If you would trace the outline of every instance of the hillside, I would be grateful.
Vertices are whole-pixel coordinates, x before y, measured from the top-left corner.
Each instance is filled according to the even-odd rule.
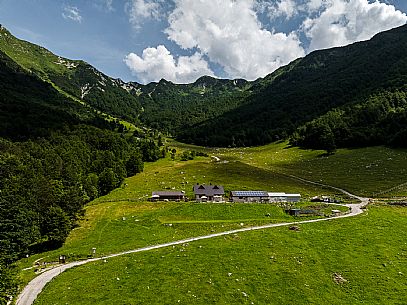
[[[178,139],[195,144],[215,146],[242,146],[259,145],[289,137],[300,127],[292,143],[315,148],[325,148],[329,144],[343,147],[401,143],[405,131],[394,137],[396,131],[406,130],[407,124],[405,117],[407,73],[407,25],[377,35],[370,40],[338,48],[316,51],[281,68],[262,79],[252,82],[246,82],[236,90],[232,81],[204,78],[214,85],[223,81],[223,87],[209,86],[209,94],[199,89],[201,80],[189,85],[175,85],[164,81],[142,87],[139,95],[145,109],[142,118],[148,125],[174,132]],[[315,132],[302,126],[316,119],[324,122],[325,127],[321,127]],[[333,120],[332,111],[338,119]]]
[[[319,148],[332,151],[339,147],[347,147],[381,145],[405,146],[407,135],[406,97],[407,71],[407,25],[377,35],[370,40],[338,48],[316,51],[281,68],[264,78],[251,82],[240,79],[233,80],[219,79],[205,76],[190,84],[177,84],[164,80],[144,85],[110,78],[83,61],[62,58],[41,47],[15,38],[3,27],[0,31],[0,50],[23,69],[49,83],[59,91],[73,100],[84,103],[93,109],[134,122],[139,122],[173,136],[185,142],[209,146],[248,146],[265,144],[282,139],[291,139],[291,144],[309,148]]]
[[[240,79],[235,80],[217,79],[207,76],[203,76],[193,83],[189,84],[175,84],[163,79],[157,83],[151,83],[145,86],[134,83],[130,84],[138,91],[133,91],[139,98],[144,110],[140,118],[142,122],[150,126],[172,134],[178,134],[184,130],[194,125],[217,117],[225,113],[242,105],[249,93],[247,90],[250,86],[250,82]]]
[[[140,129],[136,136],[126,131],[120,120],[106,113],[126,116],[126,104],[121,102],[120,98],[127,103],[136,100],[122,87],[120,82],[106,77],[87,64],[64,60],[63,66],[53,62],[57,57],[44,49],[18,40],[1,27],[0,32],[0,298],[0,304],[7,304],[11,295],[16,293],[19,284],[15,274],[14,262],[24,256],[60,246],[83,213],[83,207],[91,200],[108,193],[119,186],[125,177],[135,175],[143,170],[143,161],[156,161],[163,153],[155,138]],[[105,83],[78,98],[76,90],[82,82],[99,82],[99,78],[105,78]],[[138,109],[132,108],[135,122]]]
[[[205,148],[170,142],[177,151],[175,159],[168,157],[146,165],[143,173],[125,180],[126,185],[94,201],[85,208],[85,216],[60,249],[32,256],[19,261],[20,274],[27,282],[37,275],[31,268],[39,258],[41,262],[53,262],[63,253],[69,262],[86,259],[94,246],[97,250],[95,256],[101,260],[65,271],[48,284],[34,304],[113,304],[119,299],[133,305],[135,298],[141,304],[161,304],[164,300],[184,304],[245,304],[252,301],[256,304],[282,304],[352,304],[364,302],[371,304],[396,303],[401,300],[406,287],[405,275],[407,271],[405,236],[407,221],[405,207],[382,204],[371,204],[363,215],[345,219],[322,218],[330,220],[319,223],[298,224],[300,231],[292,231],[286,227],[236,233],[207,240],[187,242],[161,249],[153,249],[147,253],[133,253],[114,258],[105,257],[110,254],[208,234],[272,223],[309,220],[307,216],[296,218],[286,214],[282,206],[265,203],[240,203],[152,202],[146,201],[153,190],[164,189],[184,190],[191,199],[193,182],[210,182],[223,186],[227,192],[236,189],[299,192],[303,198],[302,207],[316,208],[308,199],[316,195],[342,196],[335,190],[305,183],[292,178],[290,174],[347,189],[351,192],[368,196],[379,190],[384,191],[405,182],[407,151],[381,147],[354,149],[339,149],[336,155],[321,158],[322,151],[304,150],[282,143],[250,148],[219,149]],[[217,156],[223,161],[215,162],[209,157],[200,156],[188,161],[182,161],[183,152],[193,149]],[[407,195],[405,184],[392,193],[397,196]],[[340,274],[347,282],[336,282],[334,274]],[[325,207],[329,212],[338,205]],[[270,288],[275,296],[271,300]]]
[[[19,66],[0,50],[0,136],[12,138],[22,138],[44,134],[48,128],[55,129],[61,128],[63,124],[71,124],[78,123],[81,117],[83,119],[92,117],[92,114],[86,112],[84,108],[77,103],[70,100],[58,93],[51,85],[40,80],[34,75],[28,74]]]
[[[16,38],[6,28],[0,27],[0,50],[26,71],[51,84],[75,100],[84,102],[93,108],[116,117],[126,119],[130,121],[137,122],[139,113],[141,111],[138,99],[128,92],[125,85],[121,80],[108,77],[90,65],[83,61],[63,58],[54,54],[42,47]]]

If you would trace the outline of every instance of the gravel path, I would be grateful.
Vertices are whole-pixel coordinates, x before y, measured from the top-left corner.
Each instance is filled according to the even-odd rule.
[[[113,254],[98,258],[94,258],[81,261],[73,262],[62,265],[42,273],[35,278],[26,286],[18,297],[15,305],[32,305],[39,294],[47,283],[64,271],[73,267],[105,259],[124,255],[134,253],[147,251],[196,241],[206,239],[243,232],[277,227],[326,221],[342,218],[352,217],[363,213],[362,208],[369,203],[369,198],[359,197],[339,188],[311,181],[290,175],[290,177],[303,182],[318,185],[337,190],[353,198],[360,200],[360,203],[356,204],[348,204],[342,205],[350,208],[350,213],[335,217],[317,219],[295,222],[270,224],[266,225],[250,227],[233,230],[201,236],[185,239],[167,243],[159,244]]]

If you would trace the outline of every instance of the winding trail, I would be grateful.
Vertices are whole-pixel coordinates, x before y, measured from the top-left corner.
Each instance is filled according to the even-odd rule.
[[[97,261],[120,256],[140,252],[148,251],[191,242],[201,240],[242,232],[258,230],[293,225],[326,221],[342,218],[352,217],[363,213],[363,208],[369,203],[369,199],[352,194],[342,189],[297,177],[295,176],[287,175],[292,178],[307,183],[321,186],[337,190],[353,198],[357,199],[361,202],[357,204],[347,204],[341,205],[350,208],[350,213],[336,217],[316,219],[296,222],[278,223],[244,228],[227,231],[201,236],[189,238],[172,242],[149,246],[96,258],[88,259],[80,261],[68,263],[49,270],[42,273],[35,278],[26,286],[18,297],[15,305],[32,305],[39,294],[48,282],[66,270],[76,266],[78,266]]]

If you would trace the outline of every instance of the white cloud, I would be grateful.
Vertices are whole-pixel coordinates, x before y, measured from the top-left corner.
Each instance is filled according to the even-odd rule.
[[[303,23],[303,27],[306,35],[310,40],[310,51],[320,49],[336,46],[343,46],[358,41],[369,39],[378,33],[407,23],[407,18],[406,14],[396,10],[394,6],[377,1],[370,3],[366,0],[311,0],[308,4],[310,10],[321,10],[320,14],[314,18],[307,18]]]
[[[306,5],[308,12],[314,12],[319,10],[325,6],[329,0],[309,0]]]
[[[268,15],[271,19],[273,19],[277,17],[284,17],[287,19],[289,19],[295,16],[301,8],[294,0],[280,0],[275,3],[274,4],[269,2],[268,3],[267,7]]]
[[[63,18],[68,20],[69,19],[79,23],[81,23],[82,19],[82,17],[78,8],[74,6],[70,6],[68,5],[63,7],[63,11],[62,14]]]
[[[126,9],[129,15],[129,20],[132,25],[137,29],[139,29],[144,21],[150,19],[156,20],[160,19],[163,13],[163,0],[131,0],[126,4]]]
[[[206,1],[190,0],[175,0],[175,10],[169,16],[169,26],[165,31],[170,39],[184,49],[190,49],[197,48],[201,53],[206,55],[212,61],[222,66],[229,77],[237,78],[241,77],[252,80],[267,75],[279,67],[286,64],[295,59],[304,55],[304,51],[296,34],[292,33],[288,34],[271,32],[263,28],[254,10],[256,2],[252,0],[210,0]]]
[[[114,10],[113,4],[113,0],[95,0],[94,5],[97,8],[103,11],[109,12],[113,12]]]
[[[124,60],[126,64],[131,70],[142,82],[146,83],[160,80],[161,78],[178,83],[189,83],[194,81],[202,75],[213,75],[213,73],[208,66],[208,64],[198,52],[191,56],[181,56],[177,59],[174,58],[164,45],[160,45],[156,48],[146,48],[143,52],[141,57],[131,52]]]

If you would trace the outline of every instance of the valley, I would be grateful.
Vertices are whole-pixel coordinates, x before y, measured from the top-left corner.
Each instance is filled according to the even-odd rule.
[[[192,83],[178,84],[164,79],[144,84],[110,77],[83,60],[73,60],[56,55],[42,47],[14,37],[4,26],[0,29],[0,304],[269,304],[405,304],[407,281],[406,207],[407,137],[407,24],[374,35],[371,39],[340,47],[314,51],[256,80],[230,79],[201,76]],[[206,202],[208,198],[195,200],[193,185],[221,185],[227,198],[221,202]],[[228,197],[232,191],[263,191],[268,194],[267,202],[232,202]],[[190,200],[154,200],[154,191],[177,191]],[[300,202],[271,202],[272,193],[301,194]],[[23,290],[25,295],[18,302],[17,297]]]
[[[243,149],[207,149],[169,141],[169,147],[177,148],[177,156],[174,161],[169,157],[146,165],[144,172],[125,180],[122,187],[90,203],[78,228],[73,230],[63,247],[58,250],[33,256],[20,262],[19,268],[29,268],[35,260],[56,261],[61,254],[67,255],[68,262],[83,259],[90,255],[92,247],[96,248],[96,257],[102,257],[101,261],[88,264],[64,272],[47,285],[35,304],[63,304],[67,302],[90,304],[95,301],[110,305],[118,296],[118,290],[126,304],[169,303],[175,302],[203,304],[209,300],[222,304],[229,304],[233,298],[239,298],[239,302],[280,303],[284,304],[314,302],[323,304],[325,299],[339,293],[346,299],[338,304],[356,302],[360,296],[350,293],[360,285],[370,286],[363,298],[373,298],[372,292],[379,287],[368,275],[381,262],[388,263],[396,253],[376,251],[384,242],[389,230],[394,230],[396,241],[405,227],[405,209],[376,203],[369,205],[367,212],[354,218],[338,219],[320,223],[299,224],[300,232],[287,230],[287,226],[232,234],[194,242],[181,240],[193,237],[275,223],[287,223],[307,220],[289,216],[276,204],[147,202],[152,190],[161,189],[184,189],[187,195],[192,196],[192,181],[220,183],[228,190],[240,188],[282,190],[301,193],[306,201],[316,195],[324,194],[339,197],[346,203],[356,202],[335,190],[302,182],[287,175],[296,175],[319,182],[319,176],[309,176],[308,171],[323,169],[320,162],[325,162],[338,173],[337,187],[348,187],[342,174],[347,172],[347,158],[352,157],[355,177],[369,175],[370,168],[355,165],[372,161],[386,153],[394,164],[390,184],[395,185],[403,180],[402,175],[407,156],[405,151],[379,147],[346,151],[339,150],[335,156],[321,157],[322,151],[303,150],[288,147],[286,142],[263,147]],[[110,254],[180,240],[180,244],[143,253],[130,253],[120,257],[102,259]],[[287,297],[271,299],[263,282],[263,276],[278,291],[287,291],[289,282],[294,287],[306,287]],[[357,194],[370,193],[374,190],[385,189],[386,185],[381,186],[383,180],[379,178],[367,185],[354,186]],[[388,272],[394,272],[395,268],[404,274],[403,259],[407,249],[403,243],[392,246],[400,259]],[[189,161],[180,161],[179,156],[192,149],[204,151],[210,157],[198,157]],[[395,295],[403,285],[401,280],[400,285],[392,284],[385,288],[386,295]],[[34,276],[34,268],[21,273],[27,282]],[[333,279],[335,272],[346,278],[346,282],[338,283]],[[374,174],[380,177],[389,169],[375,167]],[[324,181],[333,181],[336,175],[326,172]],[[379,280],[389,276],[384,267]],[[213,161],[211,155],[219,156],[220,162]],[[362,272],[357,266],[362,265],[367,269]],[[372,256],[377,256],[376,260],[370,261]],[[328,253],[323,250],[327,244]],[[272,217],[264,217],[268,212]]]

